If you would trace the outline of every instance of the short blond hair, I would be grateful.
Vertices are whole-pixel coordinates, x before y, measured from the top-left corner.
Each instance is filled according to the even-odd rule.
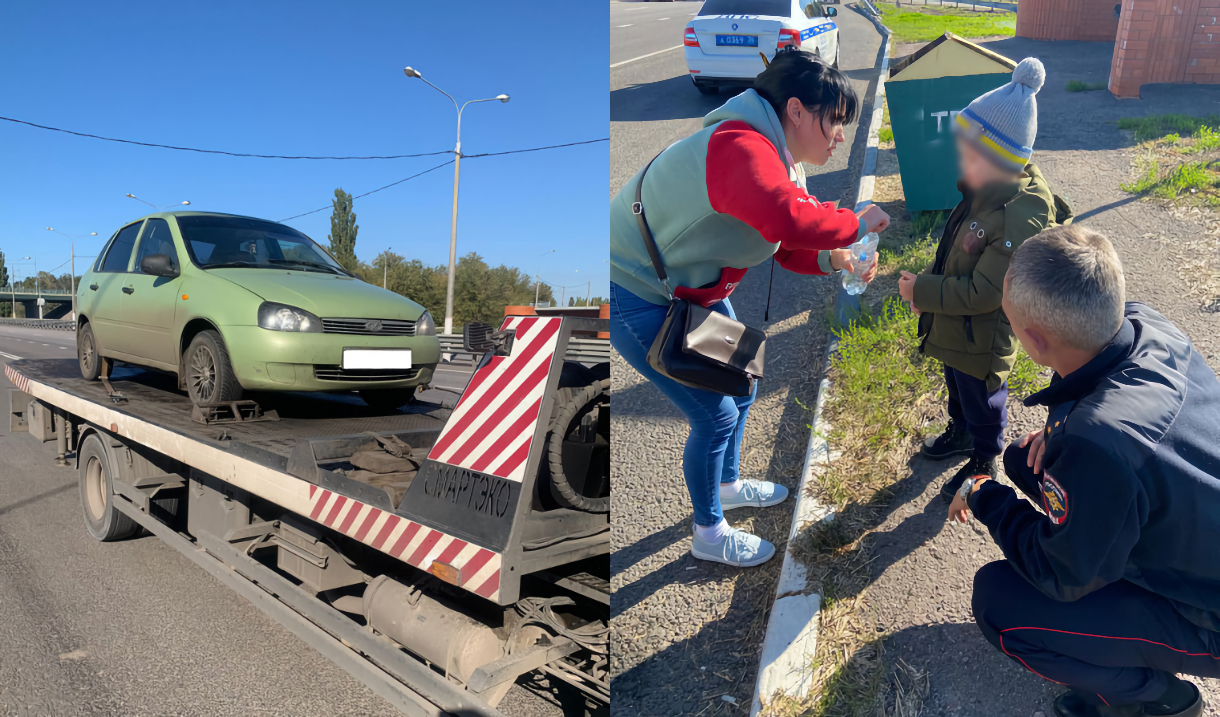
[[[1123,321],[1125,301],[1125,280],[1120,260],[1111,242],[1102,234],[1087,228],[1068,225],[1047,230],[1025,241],[1012,257],[1008,273],[1007,298],[1012,309],[1020,314],[1019,318],[1043,328],[1068,345],[1081,350],[1097,350],[1106,345],[1118,331]]]

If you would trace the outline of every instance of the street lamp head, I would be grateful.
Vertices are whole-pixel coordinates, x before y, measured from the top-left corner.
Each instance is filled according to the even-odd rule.
[[[494,97],[503,103],[507,103],[511,98],[506,94],[501,94]]]
[[[134,194],[128,193],[124,195],[129,198],[137,198],[133,195]]]
[[[51,227],[47,227],[46,230],[49,231],[56,231]]]
[[[32,257],[28,256],[24,256],[26,257],[21,257],[21,260],[32,260]]]
[[[404,74],[409,78],[418,78],[422,79],[422,74],[412,68],[408,66],[404,68]]]
[[[92,232],[91,231],[90,236],[96,236],[98,235],[97,232]]]
[[[189,201],[185,201],[181,202],[181,205],[189,205],[192,203]]]

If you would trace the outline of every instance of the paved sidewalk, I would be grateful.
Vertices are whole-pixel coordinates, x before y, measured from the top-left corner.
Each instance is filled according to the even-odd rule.
[[[1175,210],[1133,199],[1118,187],[1132,176],[1136,150],[1112,122],[1118,118],[1163,113],[1213,114],[1220,110],[1220,86],[1145,86],[1142,100],[1116,100],[1107,92],[1069,93],[1063,88],[1070,79],[1104,83],[1109,71],[1112,43],[1036,42],[1019,38],[984,43],[987,48],[1017,60],[1037,55],[1047,67],[1047,81],[1039,96],[1039,132],[1034,157],[1057,192],[1070,201],[1081,223],[1107,234],[1118,248],[1125,265],[1129,298],[1153,304],[1188,333],[1213,368],[1220,369],[1220,315],[1200,308],[1211,303],[1206,296],[1190,293],[1182,257],[1216,254],[1219,244],[1203,214]],[[876,559],[869,566],[874,577],[865,600],[868,617],[886,635],[885,657],[893,665],[899,660],[930,674],[931,692],[922,714],[930,716],[1033,717],[1052,714],[1050,702],[1062,689],[1029,673],[990,648],[974,625],[970,606],[972,577],[980,566],[1003,557],[977,521],[965,526],[945,524],[946,509],[937,496],[938,487],[961,463],[935,464],[913,457],[910,476],[900,482],[892,510],[874,534]],[[1010,404],[1009,440],[1042,426],[1044,413]],[[1220,680],[1207,680],[1208,715],[1220,715]],[[910,53],[912,45],[896,49],[899,56]],[[884,156],[880,166],[897,167]]]

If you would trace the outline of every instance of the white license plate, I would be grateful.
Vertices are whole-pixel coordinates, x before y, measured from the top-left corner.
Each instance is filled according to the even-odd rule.
[[[379,350],[368,350],[346,349],[343,352],[343,361],[342,368],[346,370],[355,369],[412,369],[412,350],[395,350],[391,349]]]

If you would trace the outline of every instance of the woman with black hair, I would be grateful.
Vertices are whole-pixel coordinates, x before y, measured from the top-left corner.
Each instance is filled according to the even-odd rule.
[[[706,116],[703,130],[670,146],[622,188],[611,204],[611,342],[622,357],[677,405],[691,423],[682,467],[694,510],[693,556],[745,568],[766,562],[776,551],[771,543],[728,525],[722,511],[740,507],[771,507],[787,498],[787,488],[769,482],[739,478],[741,438],[754,394],[740,399],[687,387],[654,371],[645,359],[666,315],[670,297],[656,275],[632,209],[639,184],[647,220],[675,295],[733,317],[728,297],[749,269],[774,256],[781,266],[803,274],[825,274],[852,267],[848,246],[867,233],[886,229],[890,217],[873,204],[858,214],[808,196],[800,163],[824,165],[843,140],[842,125],[855,121],[859,111],[857,95],[844,75],[805,52],[780,51],[752,87]]]

